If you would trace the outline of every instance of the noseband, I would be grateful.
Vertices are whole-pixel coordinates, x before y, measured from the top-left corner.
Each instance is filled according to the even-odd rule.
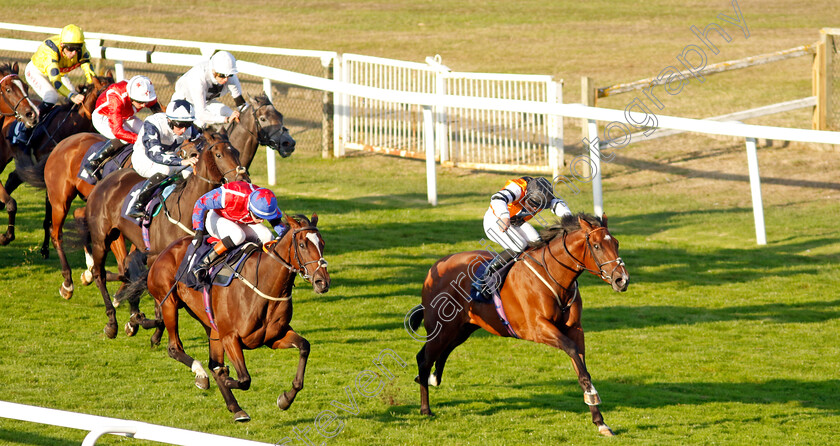
[[[625,265],[621,257],[601,263],[595,255],[590,239],[590,235],[596,231],[601,230],[607,231],[605,227],[599,227],[589,232],[585,235],[585,240],[590,254],[599,268],[597,272],[586,267],[584,263],[573,256],[574,255],[569,251],[564,234],[563,245],[566,252],[578,265],[581,270],[585,270],[597,275],[606,281],[611,282],[613,274],[617,268]],[[604,269],[604,267],[612,263],[616,263],[615,264],[608,274]]]
[[[29,101],[29,96],[21,87],[20,91],[23,96],[16,104],[12,105],[5,93],[0,88],[0,96],[2,96],[3,100],[10,109],[12,109],[12,113],[4,113],[0,112],[0,115],[5,116],[14,116],[16,120],[23,121],[23,116],[18,112],[18,108],[23,101]],[[0,79],[0,86],[5,81],[10,78],[19,78],[18,74],[10,74]]]
[[[264,251],[277,260],[290,271],[298,274],[304,279],[311,282],[311,280],[320,268],[327,268],[328,262],[324,259],[319,247],[319,259],[307,262],[302,261],[295,239],[296,234],[303,231],[313,231],[311,235],[318,233],[318,229],[313,226],[299,228],[294,230],[290,236],[292,238],[289,250],[289,259],[294,258],[299,266],[298,268],[293,267],[290,262],[284,259],[273,249],[269,250],[264,248]],[[305,266],[313,263],[317,263],[317,268],[310,274]],[[317,246],[316,242],[309,238],[310,233],[305,236]]]
[[[261,126],[259,122],[258,115],[259,110],[272,104],[263,104],[256,108],[252,107],[254,124],[256,131],[256,133],[252,131],[244,126],[241,127],[247,131],[247,132],[256,138],[259,145],[267,146],[277,150],[276,144],[274,140],[275,135],[286,133],[288,133],[288,129],[281,124],[279,129],[276,129],[269,133],[266,133],[266,129]],[[232,130],[232,128],[228,131]]]

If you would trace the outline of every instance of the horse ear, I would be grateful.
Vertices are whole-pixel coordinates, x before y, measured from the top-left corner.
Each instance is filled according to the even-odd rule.
[[[18,62],[14,62],[12,66],[13,73],[17,74],[19,71],[19,67]]]
[[[590,224],[585,220],[581,217],[579,215],[578,220],[581,228],[588,231],[592,230],[592,228]]]
[[[317,226],[318,218],[317,213],[313,213],[311,219],[310,217],[310,222],[312,226]]]
[[[602,213],[602,222],[604,227],[607,227],[607,217],[605,213]]]
[[[228,136],[226,128],[222,127],[217,133],[218,133],[226,137]]]
[[[114,78],[114,75],[111,69],[108,69],[105,73],[105,77]]]

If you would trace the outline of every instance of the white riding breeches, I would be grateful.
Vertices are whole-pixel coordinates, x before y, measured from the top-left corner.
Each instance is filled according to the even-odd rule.
[[[62,96],[52,84],[46,76],[40,72],[36,66],[30,61],[25,68],[24,76],[27,82],[37,94],[41,97],[42,101],[54,104],[58,103]],[[68,77],[63,76],[60,81],[72,92],[76,91]]]
[[[506,231],[502,232],[499,223],[498,218],[490,208],[485,214],[483,222],[485,233],[490,239],[499,244],[504,248],[518,253],[524,251],[528,246],[529,242],[540,240],[539,234],[529,223],[525,222],[520,226],[510,225]]]
[[[261,223],[253,224],[240,224],[223,217],[214,210],[210,210],[206,215],[205,225],[209,234],[221,240],[228,236],[234,245],[239,245],[247,240],[256,243],[263,244],[274,239],[270,229]]]
[[[95,111],[92,115],[92,122],[96,130],[101,134],[110,139],[116,138],[111,129],[108,116],[102,114]],[[136,117],[130,117],[124,121],[123,128],[128,131],[138,134],[142,128],[144,122]],[[121,140],[125,143],[128,143],[128,141]]]

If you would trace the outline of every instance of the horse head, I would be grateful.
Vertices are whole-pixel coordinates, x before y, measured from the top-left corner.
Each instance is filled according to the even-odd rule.
[[[28,88],[18,75],[19,66],[16,62],[12,64],[6,64],[0,65],[0,115],[4,116],[12,116],[19,121],[24,123],[27,127],[31,128],[35,126],[39,120],[39,116],[36,105],[32,102],[28,95]]]
[[[317,226],[318,216],[314,213],[310,221],[304,215],[284,216],[284,220],[289,227],[290,246],[289,251],[289,262],[299,273],[305,279],[312,283],[314,291],[319,294],[328,292],[330,284],[330,278],[327,269],[328,263],[323,257],[323,250],[325,245]],[[279,243],[274,246],[275,254],[282,257],[277,251]]]
[[[284,125],[283,115],[276,109],[264,94],[250,100],[251,116],[253,123],[247,122],[242,124],[249,127],[252,134],[256,135],[259,144],[269,147],[275,150],[284,158],[290,156],[295,150],[296,141],[290,135],[288,130]]]
[[[205,132],[198,138],[192,141],[186,141],[181,147],[181,158],[198,157],[199,161],[194,168],[194,174],[198,177],[206,180],[214,184],[220,184],[242,180],[251,181],[245,168],[241,166],[239,159],[239,153],[230,143],[228,139],[224,134],[215,132]]]
[[[621,292],[626,291],[629,283],[629,276],[626,270],[625,265],[618,252],[619,246],[618,240],[610,234],[607,225],[607,216],[602,214],[602,226],[595,226],[581,216],[577,216],[581,229],[581,233],[584,251],[582,255],[582,260],[578,260],[586,270],[602,278],[605,282],[610,283],[614,291]]]
[[[77,85],[77,91],[84,96],[84,100],[78,112],[88,119],[91,119],[92,114],[96,107],[96,102],[100,94],[109,86],[114,83],[114,77],[112,72],[109,70],[102,76],[93,76],[90,84]]]

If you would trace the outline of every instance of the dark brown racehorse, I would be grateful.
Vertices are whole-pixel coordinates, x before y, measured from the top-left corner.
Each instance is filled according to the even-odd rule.
[[[612,436],[613,432],[605,423],[598,407],[600,398],[592,383],[584,358],[584,333],[581,323],[582,304],[576,280],[583,271],[589,271],[612,285],[615,291],[627,290],[629,277],[618,252],[618,242],[609,232],[605,214],[601,220],[585,214],[564,217],[560,224],[552,226],[541,232],[542,240],[527,250],[512,267],[500,291],[501,300],[512,329],[519,338],[548,345],[563,350],[570,356],[593,421],[602,435]],[[492,255],[485,251],[472,251],[454,254],[441,259],[430,269],[422,288],[422,304],[414,308],[407,317],[407,325],[415,331],[424,319],[428,335],[417,357],[419,374],[416,380],[421,386],[421,414],[431,415],[428,391],[429,384],[436,386],[440,384],[445,363],[450,353],[480,327],[497,336],[511,336],[499,317],[493,304],[479,303],[468,300],[472,278],[481,259],[489,259]],[[436,372],[431,374],[433,364]]]
[[[91,84],[77,86],[78,93],[84,95],[84,101],[79,105],[71,103],[56,106],[52,120],[42,129],[36,129],[29,144],[29,153],[24,153],[16,146],[10,146],[0,154],[0,172],[9,161],[14,157],[16,161],[16,170],[9,175],[6,186],[6,191],[9,196],[23,181],[17,169],[23,169],[45,159],[56,145],[65,138],[77,133],[94,131],[91,119],[99,93],[114,82],[112,73],[108,71],[105,76],[93,76]],[[6,244],[14,240],[14,224],[15,212],[7,204],[7,211],[9,215],[9,227],[4,235],[0,237],[0,244]],[[45,251],[43,243],[41,252],[43,256]]]
[[[241,113],[238,123],[234,121],[227,128],[230,141],[240,152],[241,165],[249,167],[254,158],[259,144],[276,150],[284,158],[290,156],[295,149],[296,142],[290,135],[284,124],[283,115],[276,109],[265,95],[260,95],[249,100],[248,105]]]
[[[194,205],[200,196],[225,182],[248,180],[245,168],[240,165],[237,150],[233,148],[224,133],[205,133],[194,142],[185,142],[181,147],[183,158],[198,155],[199,159],[192,173],[168,198],[159,214],[153,218],[149,228],[150,248],[147,259],[149,264],[172,241],[191,233],[191,219]],[[106,287],[105,257],[109,246],[121,235],[142,251],[144,244],[142,230],[134,221],[121,217],[122,203],[133,187],[145,179],[132,169],[120,169],[100,181],[89,195],[85,213],[84,223],[88,232],[93,268],[93,279],[102,294],[109,320],[104,330],[108,337],[115,338],[117,331],[115,310]],[[126,334],[133,335],[137,329],[136,325],[126,324]],[[119,276],[124,276],[126,264],[122,261],[119,265]],[[136,302],[132,302],[131,314],[140,312]]]
[[[296,273],[312,283],[314,291],[318,294],[328,292],[330,280],[323,254],[324,242],[317,228],[317,216],[313,214],[311,222],[303,215],[285,218],[290,228],[284,237],[249,257],[240,273],[244,280],[236,279],[227,287],[213,286],[211,290],[212,322],[206,310],[202,292],[194,290],[177,281],[176,273],[192,239],[186,237],[174,242],[159,255],[149,270],[147,283],[134,284],[128,288],[127,299],[137,299],[147,284],[150,294],[156,299],[156,320],[136,321],[146,328],[157,328],[152,337],[152,345],[159,343],[164,324],[169,335],[168,352],[171,357],[183,363],[196,373],[196,385],[204,390],[209,387],[208,375],[200,363],[185,353],[179,334],[178,323],[178,309],[185,306],[188,313],[202,323],[209,339],[210,349],[209,366],[227,406],[237,421],[247,421],[251,419],[239,405],[232,393],[232,389],[249,390],[251,378],[246,367],[243,350],[267,346],[273,349],[294,347],[299,349],[299,364],[291,389],[279,395],[276,405],[283,410],[288,409],[303,386],[305,369],[310,349],[309,342],[293,330],[290,324],[292,317],[291,295]],[[236,370],[237,379],[233,379],[224,363],[227,354]]]
[[[0,65],[0,117],[0,161],[0,171],[2,171],[15,154],[15,149],[10,144],[6,136],[11,128],[18,120],[30,128],[34,127],[38,122],[39,116],[36,103],[28,95],[28,87],[18,75],[19,68],[17,63],[11,64],[4,63]],[[14,239],[14,228],[16,209],[16,201],[10,196],[13,189],[9,190],[0,183],[0,208],[5,207],[9,216],[9,221],[7,230],[4,234],[0,234],[0,245],[6,245]],[[15,181],[10,174],[11,183]]]

